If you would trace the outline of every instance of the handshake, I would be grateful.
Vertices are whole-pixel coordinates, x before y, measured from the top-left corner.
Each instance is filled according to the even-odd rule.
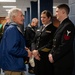
[[[38,60],[39,60],[40,59],[38,55],[38,54],[37,50],[30,51],[30,49],[26,47],[25,46],[25,50],[28,52],[29,62],[32,67],[36,67],[35,66],[34,58]],[[39,58],[39,59],[38,59],[38,58]]]
[[[30,49],[26,47],[25,46],[25,51],[26,49],[28,53],[28,57],[30,57],[34,56],[35,59],[40,60],[40,55],[38,51],[39,50],[36,50],[30,51]]]

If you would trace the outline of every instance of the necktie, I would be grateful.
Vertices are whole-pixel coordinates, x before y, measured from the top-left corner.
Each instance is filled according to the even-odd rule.
[[[42,32],[45,28],[45,27],[43,24],[42,28]]]

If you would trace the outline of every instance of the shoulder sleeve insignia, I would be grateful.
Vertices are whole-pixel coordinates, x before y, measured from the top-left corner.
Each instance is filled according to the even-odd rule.
[[[65,40],[69,40],[70,39],[70,35],[71,31],[67,30],[67,33],[64,34],[64,38]]]

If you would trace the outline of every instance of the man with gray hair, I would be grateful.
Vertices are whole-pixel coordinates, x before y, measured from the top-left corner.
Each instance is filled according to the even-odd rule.
[[[0,45],[1,55],[2,56],[1,63],[2,61],[1,66],[4,71],[5,75],[25,75],[24,72],[26,70],[26,66],[24,62],[24,58],[26,57],[30,57],[31,55],[31,53],[29,49],[27,48],[26,47],[25,42],[26,44],[25,39],[21,30],[19,26],[22,25],[23,25],[24,17],[22,12],[21,9],[17,8],[15,8],[11,9],[8,13],[8,16],[10,20],[9,26],[8,27],[4,32],[2,40]]]

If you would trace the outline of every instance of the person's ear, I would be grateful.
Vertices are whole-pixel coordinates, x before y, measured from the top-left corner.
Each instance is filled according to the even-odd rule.
[[[63,8],[62,13],[65,14],[65,10]]]

